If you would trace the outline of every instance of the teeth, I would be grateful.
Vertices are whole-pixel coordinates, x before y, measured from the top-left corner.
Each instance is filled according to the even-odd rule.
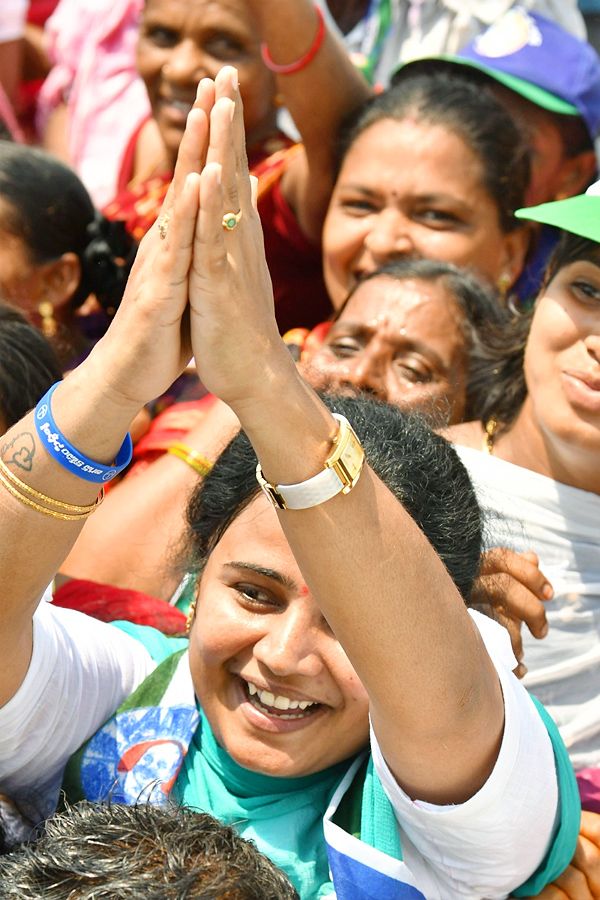
[[[258,696],[261,702],[266,706],[273,707],[274,705],[275,698],[274,694],[268,691],[262,691],[258,690]]]
[[[317,705],[312,701],[302,701],[294,700],[282,695],[275,696],[272,692],[260,690],[254,683],[247,682],[249,696],[257,695],[259,701],[265,706],[285,711],[298,709],[305,710],[310,706]],[[282,718],[295,718],[292,716],[282,716]]]

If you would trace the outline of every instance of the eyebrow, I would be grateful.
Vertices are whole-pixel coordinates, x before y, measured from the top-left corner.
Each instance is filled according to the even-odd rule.
[[[246,571],[267,578],[276,582],[290,590],[298,589],[295,581],[282,573],[272,569],[254,564],[238,561],[231,561],[225,564],[225,568],[233,568],[239,571]]]
[[[338,319],[334,321],[334,325],[328,333],[324,342],[323,346],[327,347],[329,339],[334,338],[341,333],[343,328],[346,328],[350,336],[358,336],[362,334],[369,336],[375,333],[377,329],[364,322],[349,320]],[[450,366],[446,364],[434,348],[415,338],[403,338],[405,342],[407,350],[419,353],[430,362],[437,366],[441,374],[448,374]]]

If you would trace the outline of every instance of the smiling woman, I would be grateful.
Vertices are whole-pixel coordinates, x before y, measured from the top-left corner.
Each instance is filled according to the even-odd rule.
[[[388,404],[346,397],[324,404],[302,379],[278,333],[259,217],[244,151],[242,113],[235,71],[225,69],[216,78],[214,100],[202,96],[188,118],[172,187],[162,212],[170,221],[165,239],[154,228],[141,246],[128,290],[107,337],[38,410],[9,431],[3,453],[10,489],[0,492],[0,564],[4,593],[0,646],[0,761],[0,789],[43,814],[56,804],[67,757],[73,751],[64,786],[84,796],[134,802],[147,791],[158,804],[170,793],[237,825],[289,873],[304,900],[372,896],[397,898],[504,897],[514,888],[527,897],[562,870],[573,855],[579,812],[573,775],[554,725],[515,679],[508,636],[499,625],[464,606],[478,568],[481,537],[479,510],[468,477],[448,442]],[[189,650],[148,629],[129,636],[105,624],[38,602],[39,594],[97,502],[98,482],[89,482],[71,460],[85,455],[108,478],[129,423],[140,407],[180,373],[193,351],[203,383],[237,414],[244,430],[219,457],[190,510],[195,569],[199,577],[196,621],[191,624]],[[41,422],[51,404],[55,421],[74,452],[63,458]],[[27,474],[19,466],[19,448],[28,439],[33,462]],[[224,211],[238,208],[243,212],[233,232],[223,228]]]
[[[597,184],[582,196],[519,211],[518,215],[566,229],[546,274],[546,282],[531,313],[493,330],[488,339],[488,359],[481,363],[475,395],[480,421],[457,427],[452,434],[469,469],[491,514],[489,541],[519,550],[533,550],[539,556],[540,566],[554,587],[554,596],[545,606],[550,632],[544,641],[534,641],[528,633],[524,635],[525,663],[529,670],[525,683],[545,702],[562,731],[576,769],[600,765],[600,698],[598,691],[600,671],[596,642],[600,617],[600,464],[600,201]]]
[[[186,119],[195,99],[199,82],[203,77],[213,78],[225,64],[237,67],[244,107],[244,118],[249,147],[277,133],[275,99],[276,88],[274,76],[263,63],[260,52],[260,38],[243,0],[150,0],[146,0],[141,24],[137,50],[137,67],[146,86],[155,122],[164,142],[167,166],[172,173],[185,125]]]

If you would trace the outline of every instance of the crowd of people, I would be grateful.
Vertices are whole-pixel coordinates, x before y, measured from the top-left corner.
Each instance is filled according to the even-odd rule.
[[[510,897],[589,900],[600,897],[600,191],[595,143],[600,133],[600,63],[575,2],[446,3],[441,0],[138,0],[31,2],[10,1],[0,15],[0,567],[0,897],[292,900],[492,900]]]

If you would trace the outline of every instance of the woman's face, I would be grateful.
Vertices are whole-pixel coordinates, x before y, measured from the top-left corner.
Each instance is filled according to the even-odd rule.
[[[261,494],[237,517],[211,554],[200,582],[196,615],[190,641],[190,662],[197,694],[217,740],[239,764],[251,770],[282,777],[301,776],[317,772],[351,756],[368,742],[368,697],[339,642],[332,633],[307,588],[272,507]]]
[[[462,314],[443,283],[409,279],[398,281],[386,275],[368,280],[356,289],[320,347],[309,361],[309,379],[318,387],[348,393],[367,392],[404,409],[417,409],[425,413],[448,415],[451,423],[462,421],[466,402],[467,350],[462,329]]]
[[[237,67],[244,108],[244,116],[249,144],[273,130],[275,118],[273,101],[276,90],[274,78],[262,61],[260,53],[260,39],[243,0],[146,0],[137,47],[137,67],[146,85],[153,113],[170,156],[174,162],[182,138],[187,116],[195,99],[198,83],[204,77],[214,78],[223,65],[231,65]]]
[[[346,154],[333,192],[324,227],[323,246],[325,280],[334,308],[339,308],[360,277],[400,257],[431,258],[474,269],[494,284],[505,274],[513,281],[519,272],[525,248],[520,234],[505,235],[500,228],[498,207],[483,185],[481,162],[461,138],[444,127],[408,119],[401,121],[387,119],[375,123],[360,134]]]
[[[541,430],[550,443],[579,452],[583,450],[600,451],[600,250],[559,270],[547,287],[537,303],[525,352],[524,367],[528,393],[524,409],[532,411]]]
[[[42,298],[42,267],[34,265],[30,260],[28,250],[24,240],[5,228],[2,223],[6,205],[0,199],[0,292],[3,301],[17,307],[36,325],[40,322],[35,320],[37,306]]]

